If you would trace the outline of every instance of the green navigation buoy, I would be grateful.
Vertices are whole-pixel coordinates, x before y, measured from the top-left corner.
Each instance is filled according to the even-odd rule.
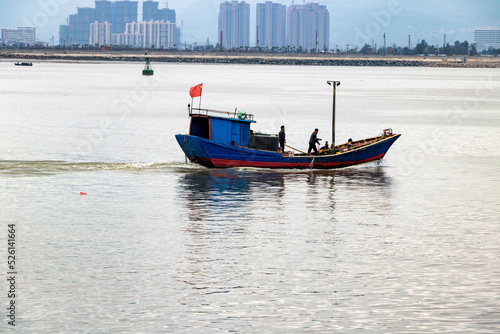
[[[150,59],[149,57],[145,57],[146,61],[145,67],[142,73],[144,75],[153,75],[154,73],[154,72],[151,66]],[[144,54],[147,56],[147,53]]]

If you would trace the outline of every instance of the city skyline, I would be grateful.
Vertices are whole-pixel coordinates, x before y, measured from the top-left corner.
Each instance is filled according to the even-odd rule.
[[[330,13],[329,48],[346,48],[346,45],[361,47],[366,44],[382,46],[384,32],[387,37],[387,45],[407,46],[410,34],[413,46],[424,39],[431,45],[442,45],[446,34],[448,42],[452,43],[456,40],[474,42],[474,28],[500,27],[500,1],[492,0],[444,0],[439,2],[424,0],[418,2],[407,0],[352,0],[347,3],[339,0],[311,1],[326,6]],[[81,7],[94,7],[94,0],[69,1],[65,0],[51,0],[36,2],[24,0],[3,0],[0,6],[0,28],[13,29],[22,26],[33,26],[37,28],[38,41],[50,42],[53,37],[57,45],[59,25],[65,25],[67,17],[75,13],[77,4]],[[220,0],[169,0],[168,7],[177,11],[177,25],[183,24],[183,33],[182,42],[204,44],[208,38],[213,45],[218,42],[217,27]],[[265,1],[247,0],[250,7],[250,46],[256,45],[256,32],[254,26],[256,19],[256,5]],[[272,2],[288,6],[292,5],[292,0]],[[139,8],[138,19],[142,18],[142,1],[138,1]],[[165,2],[160,1],[160,7],[165,9]],[[294,4],[303,4],[301,0],[296,0]]]
[[[143,20],[139,21],[139,10],[138,1],[107,1],[97,0],[94,7],[79,7],[76,14],[70,15],[68,25],[61,25],[59,31],[59,45],[65,46],[78,45],[107,46],[128,46],[138,48],[153,48],[170,49],[180,46],[180,33],[175,23],[175,10],[158,8],[159,3],[155,1],[147,1],[143,3]]]
[[[60,26],[59,45],[126,46],[140,48],[181,48],[179,28],[175,25],[176,12],[172,9],[159,9],[159,2],[151,0],[142,3],[142,21],[138,21],[139,13],[138,1],[109,1],[95,0],[95,7],[79,7],[76,14],[70,15],[68,24]],[[318,3],[309,3],[305,5],[292,5],[288,7],[269,1],[256,4],[257,13],[256,28],[258,37],[255,45],[258,46],[261,38],[266,48],[271,49],[307,51],[329,50],[329,37],[330,16],[327,7]],[[251,47],[249,38],[250,34],[250,5],[243,1],[226,1],[220,4],[218,23],[218,46],[225,49],[243,48]],[[34,45],[33,41],[27,45]]]

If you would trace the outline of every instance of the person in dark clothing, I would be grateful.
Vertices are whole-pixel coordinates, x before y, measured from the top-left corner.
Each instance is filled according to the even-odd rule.
[[[322,139],[317,138],[317,133],[318,135],[319,130],[316,128],[314,132],[311,134],[309,142],[309,146],[307,154],[309,155],[311,151],[312,150],[313,150],[315,155],[319,154],[318,153],[318,151],[316,147],[316,143],[319,144],[319,141]]]
[[[328,141],[326,141],[324,146],[320,148],[319,153],[320,154],[327,154],[331,153],[331,148],[329,146]]]
[[[279,144],[281,148],[281,152],[284,152],[285,148],[286,138],[285,131],[285,127],[286,126],[282,125],[278,136],[279,142]]]

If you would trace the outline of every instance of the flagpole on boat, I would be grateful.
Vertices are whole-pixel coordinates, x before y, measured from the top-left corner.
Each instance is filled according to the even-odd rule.
[[[184,136],[184,146],[185,160],[185,164],[189,163],[188,162],[187,149],[187,143],[186,136]],[[190,118],[192,114],[193,102],[194,99],[192,97],[192,101],[191,104],[188,104],[188,107]]]
[[[199,108],[201,112],[201,106],[202,92],[203,84],[202,82],[199,86],[200,91],[199,92]]]
[[[333,153],[335,150],[335,114],[336,94],[336,87],[340,85],[340,81],[327,81],[328,85],[333,86],[333,93],[332,112],[332,141],[331,145]]]

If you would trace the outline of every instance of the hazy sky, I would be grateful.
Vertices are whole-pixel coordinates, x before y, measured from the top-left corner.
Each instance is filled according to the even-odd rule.
[[[396,44],[406,46],[410,34],[413,46],[424,38],[429,44],[442,45],[445,33],[448,42],[452,43],[457,40],[473,42],[473,29],[480,27],[500,27],[500,0],[325,0],[314,1],[327,6],[330,13],[330,48],[345,48],[347,44],[360,46],[375,43],[379,46],[383,46],[383,34],[386,33],[388,45]],[[15,28],[19,26],[37,26],[38,40],[48,42],[53,35],[57,45],[59,25],[66,23],[68,15],[76,13],[76,7],[94,7],[94,0],[0,0],[0,28]],[[217,41],[217,22],[220,0],[168,0],[168,7],[176,10],[178,26],[183,21],[183,36],[182,41],[204,43],[208,37],[214,45]],[[251,44],[255,39],[255,4],[266,2],[263,0],[248,0],[251,10]],[[277,0],[273,2],[291,5],[293,0]],[[142,1],[139,1],[139,19],[142,19]],[[161,9],[165,7],[167,1],[159,1]],[[302,4],[303,0],[295,0],[295,4]]]

